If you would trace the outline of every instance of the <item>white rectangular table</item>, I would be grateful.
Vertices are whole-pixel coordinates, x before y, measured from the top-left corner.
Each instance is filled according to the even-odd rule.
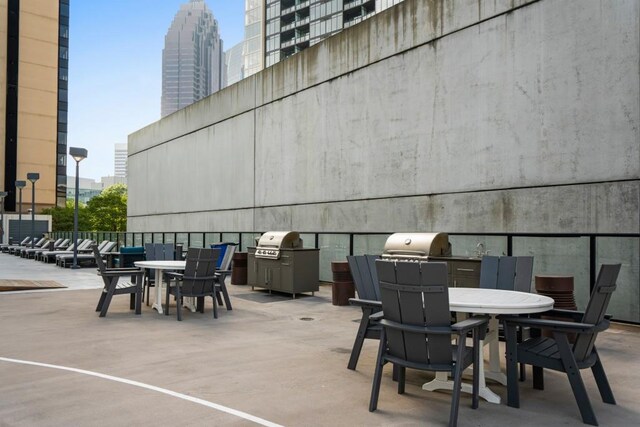
[[[506,375],[500,369],[498,330],[498,321],[496,316],[500,314],[523,314],[544,312],[553,308],[554,300],[548,297],[531,293],[503,290],[475,288],[449,288],[449,302],[451,311],[460,313],[479,314],[490,314],[489,329],[484,341],[489,345],[489,369],[485,373],[484,362],[479,365],[479,396],[492,403],[500,403],[501,398],[486,386],[486,377],[506,385]],[[440,389],[452,390],[453,382],[449,380],[446,372],[438,372],[435,379],[423,385],[424,390],[432,391]],[[462,383],[462,392],[472,393],[472,386],[467,383]],[[481,342],[481,350],[485,343]]]

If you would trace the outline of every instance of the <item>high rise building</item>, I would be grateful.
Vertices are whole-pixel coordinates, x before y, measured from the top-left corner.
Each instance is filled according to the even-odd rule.
[[[225,60],[227,81],[226,86],[231,85],[243,79],[244,77],[243,49],[244,45],[244,41],[241,41],[225,52]]]
[[[245,77],[255,73],[326,38],[362,21],[385,9],[399,3],[404,0],[245,0],[245,46],[243,55],[245,60]]]
[[[56,205],[64,206],[66,198],[67,126],[68,55],[69,37],[69,0],[32,1],[0,0],[0,97],[0,191],[6,191],[10,194],[5,198],[5,211],[16,212],[17,204],[15,180],[26,180],[27,173],[34,172],[40,175],[35,187],[36,211]],[[29,183],[23,194],[23,211],[31,206],[31,193]]]
[[[243,53],[244,69],[245,78],[264,69],[264,61],[265,35],[264,20],[265,0],[245,0],[245,32]]]
[[[123,144],[115,144],[114,151],[114,176],[117,177],[126,178],[127,174],[127,144],[121,143]]]
[[[165,37],[165,44],[162,57],[162,88],[161,111],[162,118],[195,102],[225,87],[225,65],[223,47],[223,42],[220,38],[218,24],[213,15],[203,0],[190,0],[189,3],[181,5]]]

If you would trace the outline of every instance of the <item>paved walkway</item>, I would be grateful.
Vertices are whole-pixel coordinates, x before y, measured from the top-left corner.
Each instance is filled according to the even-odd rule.
[[[0,253],[0,279],[53,280],[69,287],[63,290],[0,293],[0,425],[14,426],[229,425],[345,426],[368,425],[447,425],[450,403],[450,393],[421,391],[420,385],[434,377],[429,373],[408,371],[406,395],[397,395],[389,366],[385,370],[377,413],[367,412],[377,343],[366,343],[356,372],[345,369],[360,315],[358,308],[332,306],[330,286],[323,286],[316,295],[293,299],[254,292],[247,286],[229,286],[234,310],[221,309],[219,319],[213,319],[210,301],[204,314],[186,312],[182,322],[176,322],[174,306],[170,316],[159,315],[146,305],[140,317],[128,310],[128,296],[115,296],[106,318],[98,318],[95,308],[102,284],[94,269],[68,270]],[[478,410],[471,410],[468,395],[461,399],[459,422],[461,426],[496,426],[583,425],[565,376],[551,372],[546,375],[546,391],[532,391],[530,380],[521,385],[521,409],[481,402]],[[614,328],[600,335],[598,345],[619,405],[602,404],[590,372],[583,375],[601,426],[636,426],[640,417],[640,363],[639,358],[640,334],[637,328]],[[491,388],[505,399],[507,388],[492,383]]]

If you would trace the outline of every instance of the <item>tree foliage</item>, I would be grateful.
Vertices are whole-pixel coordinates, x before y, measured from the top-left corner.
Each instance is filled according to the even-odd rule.
[[[47,214],[52,216],[52,231],[72,231],[74,223],[74,201],[67,200],[64,208],[56,207],[43,209],[42,213]],[[83,231],[87,230],[91,230],[91,223],[88,212],[85,205],[79,202],[78,218],[79,230]]]
[[[127,213],[127,187],[123,184],[115,184],[102,191],[99,195],[94,197],[88,202],[87,207],[91,223],[92,231],[113,231],[122,232],[126,231]]]
[[[80,203],[78,213],[79,231],[113,231],[122,232],[126,231],[127,211],[127,189],[125,185],[121,184],[115,184],[102,191],[100,195],[96,196],[89,201],[87,205]],[[74,201],[67,200],[65,208],[58,207],[43,209],[42,213],[52,215],[52,231],[72,231],[74,220]]]

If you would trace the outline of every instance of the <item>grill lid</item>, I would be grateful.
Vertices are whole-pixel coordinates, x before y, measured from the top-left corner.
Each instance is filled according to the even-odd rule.
[[[426,258],[430,256],[451,256],[451,248],[448,239],[447,233],[395,233],[390,236],[385,243],[384,250],[382,257],[387,258],[402,258],[407,259]]]
[[[274,248],[278,249],[283,248],[298,248],[302,247],[302,241],[299,236],[299,232],[287,231],[270,231],[263,234],[258,241],[258,247],[265,248]]]
[[[299,232],[277,231],[271,231],[263,234],[258,241],[258,245],[256,249],[255,256],[261,258],[280,259],[280,249],[285,248],[303,248],[303,243],[299,236]]]

